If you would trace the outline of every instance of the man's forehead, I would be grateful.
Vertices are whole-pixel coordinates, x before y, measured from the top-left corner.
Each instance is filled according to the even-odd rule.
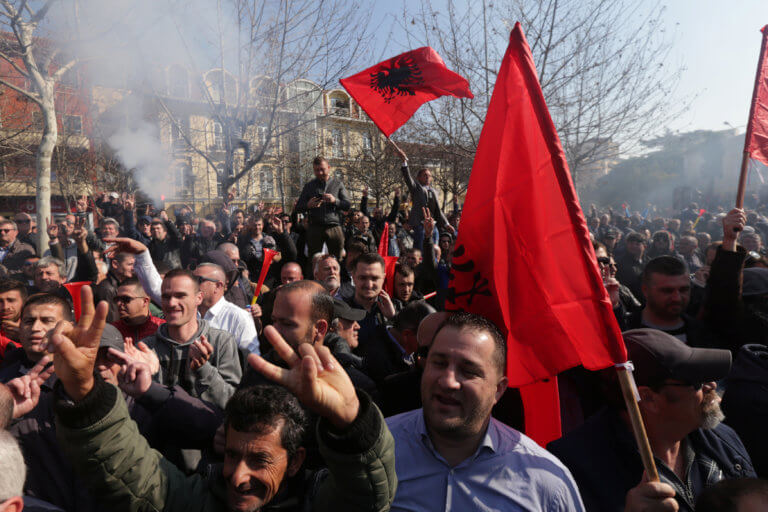
[[[9,291],[0,292],[0,298],[6,298],[4,299],[12,298],[16,298],[21,299],[21,292],[18,290],[7,290]]]
[[[675,275],[668,275],[660,273],[651,273],[651,284],[657,286],[681,286],[688,285],[690,280],[689,276],[685,274]]]
[[[176,276],[164,279],[162,283],[161,289],[166,290],[166,289],[171,290],[190,290],[194,289],[194,284],[192,280],[187,276]]]
[[[491,358],[493,354],[494,342],[491,336],[486,332],[477,329],[461,328],[450,326],[445,326],[439,330],[430,348],[430,353],[441,354],[455,353],[460,354],[462,358],[477,362],[486,361],[491,362]]]
[[[363,263],[358,263],[355,268],[355,274],[362,275],[379,274],[383,275],[384,271],[381,264],[376,262],[376,263],[367,264]]]
[[[63,306],[60,304],[33,304],[28,306],[24,309],[23,318],[41,317],[54,317],[60,319],[64,317]]]

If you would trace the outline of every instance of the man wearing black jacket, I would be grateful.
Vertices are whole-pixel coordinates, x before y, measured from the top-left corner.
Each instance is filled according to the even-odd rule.
[[[305,185],[298,200],[295,210],[299,212],[307,212],[309,219],[309,226],[307,230],[307,239],[308,251],[310,255],[320,252],[325,242],[330,253],[340,259],[342,249],[344,245],[344,237],[340,212],[347,212],[351,205],[348,195],[343,183],[337,178],[331,177],[330,167],[326,159],[322,157],[316,157],[313,161],[313,169],[316,178]]]

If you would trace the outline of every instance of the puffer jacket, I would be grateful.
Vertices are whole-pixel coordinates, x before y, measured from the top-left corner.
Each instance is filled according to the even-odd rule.
[[[117,388],[97,379],[94,389],[79,403],[70,402],[59,389],[55,406],[58,442],[77,472],[101,501],[110,505],[109,510],[184,512],[191,511],[227,511],[226,482],[217,470],[206,476],[197,474],[187,477],[156,451],[151,449],[130,418],[124,401],[118,398]],[[394,460],[394,441],[379,411],[367,396],[360,394],[360,411],[354,423],[343,431],[335,431],[324,419],[318,423],[316,433],[328,469],[317,472],[305,472],[287,482],[283,489],[272,501],[262,508],[262,512],[388,511],[397,487]]]
[[[155,351],[160,361],[160,371],[152,378],[162,385],[172,387],[178,385],[193,397],[205,400],[223,408],[234,392],[242,377],[242,369],[239,360],[237,343],[229,332],[213,328],[204,320],[198,319],[199,328],[192,338],[180,343],[170,338],[167,324],[161,324],[156,333],[142,341]],[[214,350],[209,360],[197,370],[190,370],[188,354],[189,348],[194,341],[199,340],[201,336],[206,336],[207,341],[212,345]]]

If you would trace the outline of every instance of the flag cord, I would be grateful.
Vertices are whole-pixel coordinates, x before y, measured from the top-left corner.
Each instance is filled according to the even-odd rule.
[[[639,399],[636,385],[632,371],[632,362],[623,363],[615,365],[632,428],[645,471],[650,481],[655,482],[660,482],[658,473],[638,404]]]

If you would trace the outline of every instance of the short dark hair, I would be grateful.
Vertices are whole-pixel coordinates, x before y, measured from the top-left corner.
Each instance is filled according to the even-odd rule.
[[[430,314],[437,311],[424,300],[419,300],[408,303],[393,319],[393,327],[399,331],[408,330],[416,331],[419,325],[424,318]]]
[[[696,502],[695,510],[698,512],[738,512],[740,499],[746,496],[755,494],[763,496],[763,505],[768,502],[768,481],[756,478],[742,478],[744,479],[726,480],[722,480],[711,486],[706,488],[699,496]]]
[[[191,271],[187,269],[183,269],[177,268],[168,271],[165,275],[163,281],[178,277],[186,277],[190,279],[194,284],[194,288],[195,292],[199,291],[199,284],[198,277]]]
[[[373,252],[364,252],[357,257],[353,262],[352,270],[355,270],[360,263],[370,265],[375,263],[379,263],[382,267],[382,269],[386,269],[386,265],[385,261],[382,256],[377,253]]]
[[[135,276],[126,279],[119,283],[118,287],[132,287],[142,291],[141,292],[145,297],[148,296],[145,291],[139,279]]]
[[[680,259],[673,256],[665,255],[654,258],[647,263],[642,274],[642,283],[648,285],[650,282],[652,274],[660,274],[668,276],[677,276],[689,274],[688,273],[687,265]]]
[[[237,390],[227,403],[225,410],[225,432],[231,427],[234,431],[253,433],[264,435],[273,431],[282,422],[280,433],[281,444],[288,454],[289,460],[293,459],[303,445],[305,436],[308,429],[308,416],[296,397],[282,387],[274,385],[258,385]]]
[[[413,276],[414,275],[414,271],[409,265],[405,264],[397,264],[395,268],[395,273],[405,277]]]
[[[28,294],[26,286],[20,281],[13,279],[0,279],[0,293],[4,293],[12,291],[17,291],[20,293],[22,300],[26,300]]]
[[[120,263],[124,262],[127,258],[132,257],[136,258],[135,257],[135,255],[131,253],[127,252],[119,252],[115,254],[115,255],[112,259],[117,262]]]
[[[436,339],[437,333],[445,327],[453,327],[460,331],[464,329],[479,332],[484,332],[490,335],[495,345],[494,356],[494,363],[502,376],[506,374],[506,368],[507,350],[506,341],[500,331],[494,323],[483,317],[472,313],[462,312],[458,312],[449,316],[446,321],[435,334]]]
[[[368,252],[368,246],[362,242],[354,239],[349,239],[351,240],[348,244],[346,249],[347,253],[356,252],[362,254]]]
[[[36,305],[58,305],[62,310],[64,320],[73,321],[73,315],[71,305],[66,300],[56,295],[48,293],[39,293],[29,296],[26,300],[21,311],[21,317],[23,317],[25,311],[30,307]]]
[[[276,293],[289,293],[298,291],[302,291],[311,293],[311,320],[316,323],[319,320],[325,320],[330,324],[334,316],[334,305],[332,297],[328,292],[320,283],[310,280],[300,280],[282,285],[276,289]]]
[[[314,165],[319,165],[324,162],[327,163],[328,163],[327,159],[325,157],[321,156],[317,156],[313,159],[312,163],[314,167]]]
[[[641,234],[637,232],[631,232],[633,233],[629,233],[625,239],[625,243],[628,242],[635,242],[644,243],[646,242],[645,237]]]

